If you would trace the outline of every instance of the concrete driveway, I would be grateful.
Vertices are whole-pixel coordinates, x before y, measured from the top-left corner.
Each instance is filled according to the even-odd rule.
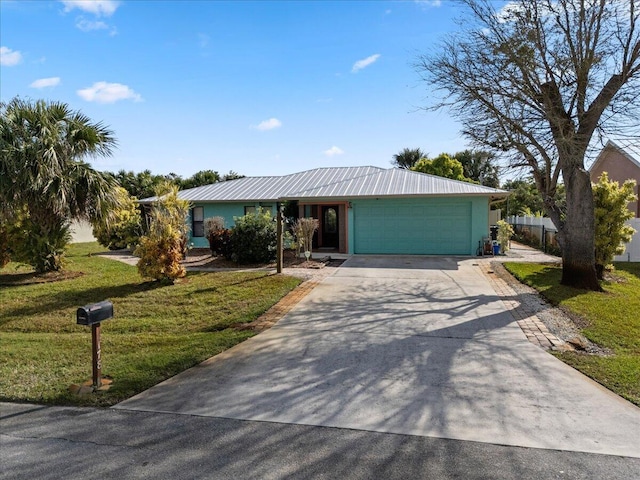
[[[287,315],[271,329],[113,408],[333,427],[474,441],[498,444],[640,457],[640,410],[528,342],[503,303],[482,274],[475,259],[463,259],[402,256],[385,257],[351,257],[335,274],[325,279]]]

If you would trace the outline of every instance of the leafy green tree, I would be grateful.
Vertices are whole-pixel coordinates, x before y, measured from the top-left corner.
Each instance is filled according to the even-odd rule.
[[[416,163],[411,169],[411,170],[423,173],[429,174],[461,181],[473,182],[472,180],[464,176],[464,170],[462,165],[459,161],[445,153],[443,153],[434,159],[423,158]]]
[[[482,185],[494,188],[499,188],[500,184],[499,177],[499,168],[495,162],[496,158],[495,153],[479,150],[470,150],[468,149],[457,153],[452,157],[462,164],[463,168],[463,175],[468,178]]]
[[[523,179],[510,180],[504,183],[501,188],[510,191],[511,193],[507,200],[500,204],[503,212],[503,216],[513,215],[526,216],[524,215],[541,216],[545,213],[545,206],[544,201],[532,177],[528,177]],[[566,202],[565,190],[563,185],[559,184],[556,189],[554,197],[554,201],[564,214]]]
[[[121,187],[125,188],[130,195],[139,199],[143,199],[153,197],[158,186],[168,180],[167,176],[153,174],[150,170],[147,169],[136,174],[132,171],[121,170],[113,175]]]
[[[229,171],[229,172],[221,177],[221,181],[226,181],[243,178],[246,176],[242,175],[232,170]]]
[[[595,133],[603,132],[608,135],[621,132],[630,125],[636,126],[640,113],[640,11],[637,0],[513,0],[509,2],[496,2],[492,0],[460,0],[463,5],[460,29],[447,36],[433,54],[421,56],[416,67],[430,89],[441,93],[431,108],[445,108],[461,122],[463,132],[474,144],[508,157],[513,167],[527,166],[532,172],[544,202],[545,210],[556,226],[563,257],[562,285],[601,291],[595,268],[595,243],[594,206],[590,177],[584,163]],[[566,189],[566,216],[554,201],[556,189],[561,177]]]
[[[612,263],[614,256],[624,253],[626,243],[630,241],[635,231],[631,226],[624,223],[635,216],[628,208],[628,204],[637,199],[634,191],[636,183],[634,180],[627,180],[621,187],[618,182],[609,180],[607,172],[603,172],[598,182],[593,185],[593,189],[595,209],[595,246],[596,268],[599,280],[603,278],[604,269]]]
[[[120,185],[128,191],[130,195],[142,199],[153,197],[155,191],[159,185],[168,182],[175,184],[182,190],[210,184],[245,177],[233,171],[221,176],[217,171],[209,170],[199,171],[187,179],[183,179],[179,175],[172,173],[166,175],[154,174],[148,169],[138,173],[131,171],[120,170],[113,175]]]
[[[98,221],[93,222],[93,234],[100,244],[112,250],[127,248],[125,247],[136,245],[142,232],[140,212],[138,206],[137,199],[133,197],[122,187],[117,187],[117,193],[120,199],[120,207],[113,210],[110,222]]]
[[[71,110],[68,105],[60,102],[27,101],[16,98],[0,105],[0,207],[3,219],[10,223],[20,214],[19,222],[15,225],[19,230],[19,236],[14,236],[10,246],[17,260],[32,265],[38,273],[61,270],[65,250],[70,240],[70,222],[75,219],[95,220],[108,218],[112,210],[119,204],[115,188],[117,184],[111,175],[100,173],[82,160],[88,157],[109,156],[116,142],[112,132],[100,123],[94,123],[82,113]]]
[[[187,221],[190,205],[188,201],[181,200],[178,195],[178,187],[169,181],[158,186],[155,193],[158,199],[153,203],[150,214],[149,231],[147,235],[140,237],[138,246],[133,253],[141,258],[136,265],[140,274],[143,278],[152,278],[161,282],[172,283],[178,278],[185,276],[186,272],[181,262],[184,256],[189,228]]]
[[[204,170],[196,173],[190,177],[181,181],[179,184],[180,189],[188,189],[211,184],[221,181],[220,176],[217,171],[209,170]]]
[[[420,160],[428,156],[422,152],[420,148],[410,149],[405,147],[400,153],[393,155],[392,164],[399,168],[404,169],[410,169]]]

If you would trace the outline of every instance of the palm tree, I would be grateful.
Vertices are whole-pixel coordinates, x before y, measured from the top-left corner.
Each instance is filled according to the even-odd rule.
[[[413,149],[405,148],[398,154],[393,155],[393,159],[392,164],[402,169],[409,169],[415,165],[420,159],[425,158],[427,155],[422,152],[420,148]]]
[[[116,192],[117,181],[111,176],[94,170],[84,159],[88,157],[109,156],[116,142],[111,131],[100,123],[94,123],[82,113],[71,110],[68,105],[60,102],[28,101],[17,98],[0,105],[0,212],[5,223],[12,224],[13,234],[10,247],[18,259],[32,265],[38,273],[61,270],[64,251],[70,239],[69,228],[70,222],[75,219],[93,220],[106,217],[119,201]]]

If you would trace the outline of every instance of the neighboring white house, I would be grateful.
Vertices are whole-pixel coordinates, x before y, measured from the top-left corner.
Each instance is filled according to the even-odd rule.
[[[72,238],[71,243],[75,243],[94,242],[98,240],[93,236],[92,227],[90,223],[86,221],[74,221],[71,226]]]

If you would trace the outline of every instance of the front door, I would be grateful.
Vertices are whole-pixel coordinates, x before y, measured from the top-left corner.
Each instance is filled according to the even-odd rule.
[[[321,225],[322,233],[322,243],[321,247],[326,248],[339,248],[339,231],[338,206],[322,206],[322,218]]]

